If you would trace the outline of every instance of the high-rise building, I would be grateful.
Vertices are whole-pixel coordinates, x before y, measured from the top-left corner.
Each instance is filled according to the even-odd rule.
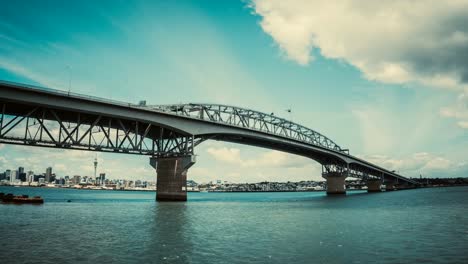
[[[5,179],[9,181],[11,181],[11,170],[6,170],[5,173]]]
[[[99,183],[102,185],[104,185],[105,179],[105,173],[100,173],[99,178]]]
[[[16,181],[17,181],[18,177],[18,172],[19,171],[15,170],[11,172],[10,178],[10,182],[12,183]]]
[[[46,170],[45,178],[45,182],[48,183],[52,180],[52,167],[48,167]]]
[[[28,171],[27,176],[27,180],[28,182],[32,182],[36,181],[34,179],[34,172],[32,171]]]
[[[26,173],[24,171],[24,167],[19,167],[18,169],[18,173],[17,178],[21,181],[23,182],[26,181]]]
[[[25,176],[27,176],[25,172],[21,172],[23,173],[18,173],[18,179],[23,182],[27,181],[27,177]]]
[[[73,183],[76,184],[80,184],[81,180],[81,176],[77,175],[74,175],[73,178]]]

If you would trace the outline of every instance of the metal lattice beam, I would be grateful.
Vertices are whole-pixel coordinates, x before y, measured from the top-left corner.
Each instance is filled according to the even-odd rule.
[[[304,143],[336,151],[343,152],[348,151],[343,149],[331,140],[323,135],[313,130],[288,120],[269,114],[262,113],[257,111],[231,106],[212,104],[189,104],[168,105],[150,106],[144,107],[154,110],[198,119],[213,122],[259,131],[277,136],[295,140]]]
[[[0,102],[1,111],[0,116],[0,142],[4,143],[48,147],[122,153],[149,155],[157,157],[168,156],[180,156],[193,154],[194,147],[202,142],[204,138],[195,138],[190,135],[184,135],[153,124],[126,120],[98,115],[84,118],[78,113],[75,121],[63,121],[58,110],[41,107],[32,107],[20,113],[14,114],[8,112],[9,102]]]

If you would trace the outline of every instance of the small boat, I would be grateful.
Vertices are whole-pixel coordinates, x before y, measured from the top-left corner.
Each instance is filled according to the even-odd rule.
[[[37,204],[41,204],[45,201],[39,196],[35,196],[31,198],[30,199],[28,195],[15,196],[11,193],[6,194],[2,193],[0,193],[0,198],[2,202],[9,203],[13,202],[14,203],[18,203],[22,204],[27,203]]]
[[[0,199],[4,202],[12,202],[12,200],[15,196],[11,193],[6,194],[2,193],[0,193]]]
[[[31,198],[30,199],[28,195],[24,195],[20,196],[15,196],[12,200],[12,202],[17,203],[26,203],[41,204],[44,202],[43,198],[42,198],[39,196],[35,196]]]

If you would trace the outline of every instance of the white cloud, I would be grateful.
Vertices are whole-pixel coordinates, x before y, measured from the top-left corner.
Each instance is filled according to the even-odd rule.
[[[442,157],[434,157],[427,162],[423,168],[423,169],[430,170],[445,170],[451,167],[453,164],[451,161]]]
[[[457,100],[453,105],[444,107],[440,109],[440,115],[444,117],[457,119],[457,125],[462,128],[467,129],[468,129],[468,93],[462,93],[458,96]]]
[[[277,0],[252,0],[251,8],[262,17],[261,28],[272,37],[288,58],[302,65],[306,65],[313,60],[312,51],[315,47],[325,57],[335,59],[344,60],[360,69],[366,78],[388,83],[420,82],[424,84],[449,88],[459,88],[468,82],[468,29],[467,25],[468,1],[459,0],[445,1],[430,0],[414,1],[401,0],[393,1],[379,1],[367,0],[363,1],[293,0],[289,1]]]
[[[8,162],[6,158],[2,156],[0,156],[0,165],[5,166],[7,163],[8,165]]]
[[[240,163],[242,162],[240,156],[240,150],[236,148],[231,148],[223,147],[221,148],[208,148],[207,151],[209,154],[213,156],[216,160],[229,163]]]
[[[463,128],[468,129],[468,121],[460,121],[457,123],[459,127]]]
[[[371,162],[386,168],[390,170],[394,170],[405,176],[412,177],[416,177],[420,175],[431,177],[466,177],[466,173],[468,173],[468,167],[466,161],[458,162],[448,159],[442,156],[439,156],[425,152],[411,154],[413,155],[400,158],[393,158],[383,155],[373,155],[363,156],[361,157]]]
[[[303,157],[272,150],[267,151],[253,158],[241,158],[241,153],[239,148],[233,148],[221,147],[219,148],[211,147],[206,150],[212,157],[219,161],[236,165],[247,168],[260,167],[272,167],[276,168],[280,167],[285,168],[289,168],[304,167],[310,163],[314,163],[314,161],[310,159]]]
[[[321,165],[314,160],[300,156],[272,150],[266,150],[240,146],[238,147],[230,143],[218,142],[212,142],[209,147],[204,150],[200,149],[199,153],[207,152],[209,155],[198,160],[198,162],[189,172],[189,177],[197,181],[206,182],[219,179],[234,182],[284,181],[319,180],[324,180],[321,176]]]
[[[316,162],[307,158],[278,151],[271,150],[266,152],[262,154],[258,157],[254,159],[246,160],[243,162],[242,166],[247,167],[263,167],[284,168],[301,168],[306,166],[312,163]]]

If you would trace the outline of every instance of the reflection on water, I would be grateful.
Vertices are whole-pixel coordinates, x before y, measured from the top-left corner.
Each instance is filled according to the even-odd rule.
[[[146,252],[143,254],[154,256],[154,262],[158,263],[162,263],[162,261],[167,261],[167,263],[190,263],[190,258],[192,255],[192,243],[190,233],[190,222],[187,218],[187,204],[183,202],[174,202],[172,203],[157,203],[154,210],[152,210],[154,221],[149,228],[149,232],[154,237],[145,249]]]

